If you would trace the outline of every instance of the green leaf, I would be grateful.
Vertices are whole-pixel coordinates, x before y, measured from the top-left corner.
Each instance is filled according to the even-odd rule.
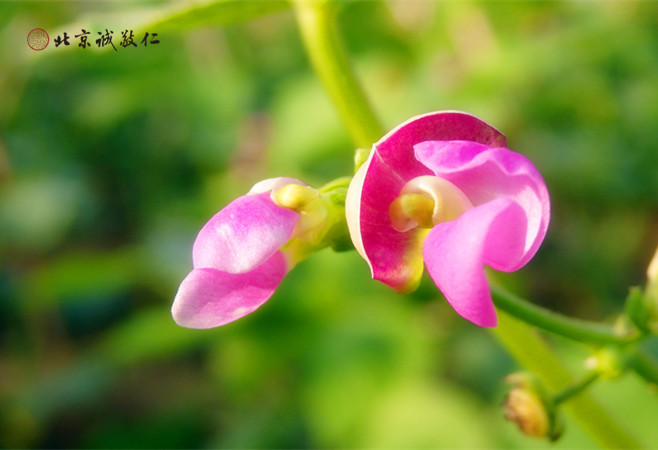
[[[68,31],[84,28],[101,30],[106,28],[117,31],[129,28],[137,36],[143,36],[145,32],[160,36],[161,41],[163,32],[179,32],[213,26],[226,26],[259,18],[291,7],[287,0],[230,0],[198,1],[190,0],[171,6],[121,11],[117,13],[110,13],[106,11],[101,14],[96,13],[86,14],[77,17],[75,21],[54,30],[52,35],[56,36]],[[91,45],[92,51],[110,51],[112,46],[99,47]],[[52,55],[56,52],[36,52],[40,55]],[[120,35],[115,34],[120,41]]]
[[[247,21],[276,12],[280,11],[289,7],[289,3],[284,0],[219,0],[211,2],[199,3],[190,1],[163,11],[159,11],[153,15],[151,19],[142,24],[140,28],[147,28],[155,30],[179,31],[211,25],[227,25]]]

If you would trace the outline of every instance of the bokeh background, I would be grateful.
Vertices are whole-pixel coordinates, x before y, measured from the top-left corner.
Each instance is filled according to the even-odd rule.
[[[173,8],[185,8],[185,2],[1,2],[0,13],[0,448],[435,447],[550,447],[547,443],[524,438],[502,417],[503,377],[518,368],[489,332],[459,319],[428,281],[413,295],[403,296],[370,279],[368,268],[355,252],[322,251],[295,267],[269,302],[251,316],[218,329],[202,331],[177,328],[168,312],[179,283],[191,268],[191,246],[199,229],[214,213],[259,180],[271,176],[295,176],[317,186],[352,171],[353,145],[310,67],[289,8],[251,21],[218,24],[198,23],[150,28],[161,44],[135,48],[119,48],[120,32],[144,21],[144,10],[166,14]],[[354,66],[387,129],[417,114],[445,108],[469,111],[494,124],[507,135],[510,147],[529,156],[544,175],[553,200],[552,224],[542,250],[524,270],[499,277],[511,290],[568,315],[613,323],[630,286],[644,284],[644,270],[658,242],[658,3],[649,2],[401,1],[344,2],[339,24]],[[652,445],[658,445],[656,393],[632,376],[595,385],[594,393],[612,413]],[[117,52],[77,48],[79,29],[113,30]],[[576,374],[590,349],[550,338]],[[567,432],[556,448],[588,447],[595,444],[566,416]],[[50,32],[51,44],[38,53],[26,46],[27,32],[39,26]],[[66,30],[73,46],[55,48],[52,39]]]

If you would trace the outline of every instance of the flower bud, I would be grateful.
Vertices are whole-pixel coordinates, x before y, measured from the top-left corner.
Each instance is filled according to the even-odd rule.
[[[602,377],[608,379],[616,379],[621,377],[625,370],[625,363],[623,354],[621,353],[619,349],[610,347],[597,350],[593,355],[586,359],[584,364],[587,369],[595,371]]]
[[[560,437],[562,430],[556,423],[556,412],[538,380],[529,373],[515,373],[506,378],[507,382],[513,384],[504,401],[503,406],[506,419],[515,423],[525,435],[537,438],[547,438],[552,441]]]

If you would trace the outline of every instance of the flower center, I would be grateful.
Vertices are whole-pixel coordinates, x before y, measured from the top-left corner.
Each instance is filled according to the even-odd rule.
[[[431,228],[438,223],[446,221],[454,220],[473,206],[470,201],[462,191],[452,183],[436,176],[426,175],[409,180],[402,188],[399,195],[389,206],[389,214],[394,230],[401,232],[405,232],[417,227],[422,228]]]

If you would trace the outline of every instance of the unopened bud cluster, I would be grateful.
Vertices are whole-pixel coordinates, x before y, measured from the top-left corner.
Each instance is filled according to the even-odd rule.
[[[507,377],[506,381],[513,385],[503,402],[503,406],[506,419],[516,424],[525,435],[536,438],[547,438],[553,442],[561,436],[561,427],[557,426],[555,408],[537,379],[533,375],[526,373],[515,373]]]

